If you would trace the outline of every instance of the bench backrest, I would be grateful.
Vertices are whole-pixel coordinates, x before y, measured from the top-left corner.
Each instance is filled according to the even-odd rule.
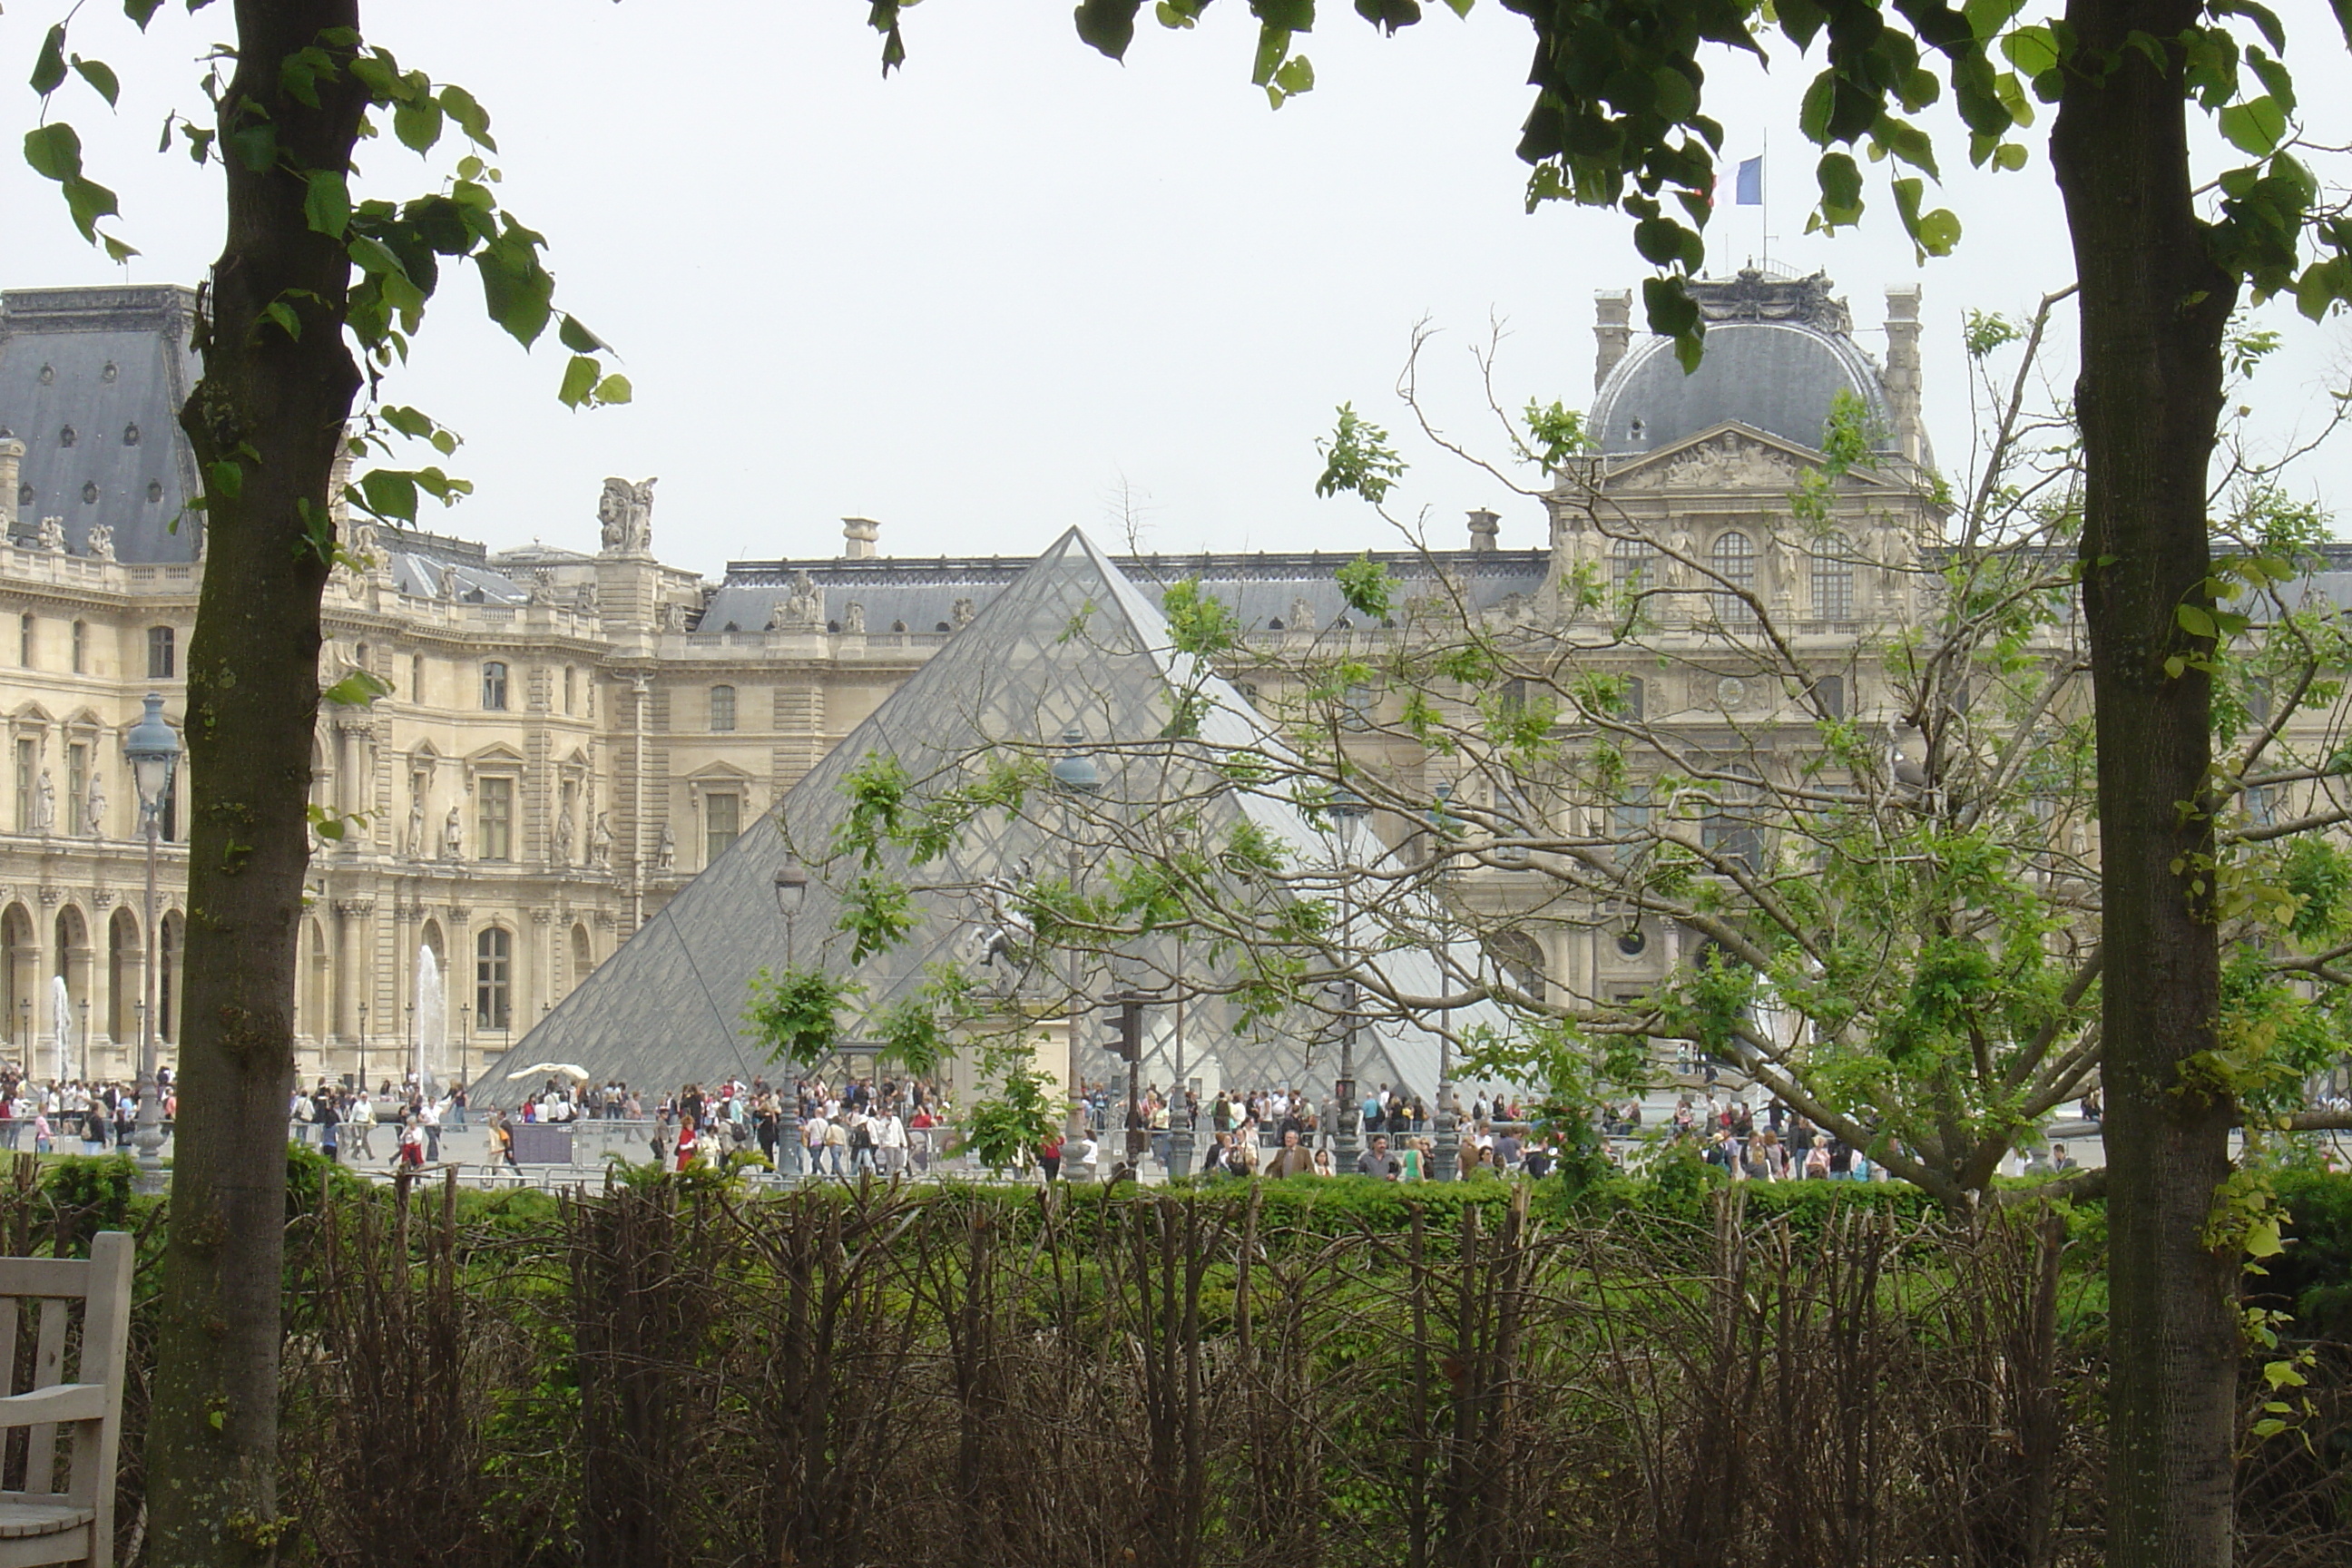
[[[67,1476],[60,1486],[57,1465],[58,1424],[28,1426],[24,1443],[21,1487],[0,1490],[0,1501],[57,1501],[95,1510],[96,1563],[110,1555],[121,1394],[125,1377],[134,1239],[125,1232],[100,1232],[92,1238],[89,1258],[0,1258],[0,1395],[31,1393],[68,1382],[107,1388],[103,1419],[68,1424],[72,1445]],[[72,1334],[72,1308],[81,1305],[79,1336]],[[68,1349],[75,1350],[72,1378],[65,1376]],[[29,1346],[29,1374],[17,1385]],[[15,1479],[13,1464],[0,1479]]]

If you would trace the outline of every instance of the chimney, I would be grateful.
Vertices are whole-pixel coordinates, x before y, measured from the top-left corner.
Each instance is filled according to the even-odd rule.
[[[1468,511],[1469,548],[1473,552],[1493,552],[1496,548],[1499,519],[1497,514],[1489,510],[1482,508]]]
[[[869,519],[853,517],[843,519],[845,544],[843,553],[844,559],[863,560],[874,558],[877,553],[876,546],[880,526],[878,522]]]
[[[1921,363],[1919,349],[1921,289],[1916,285],[1885,289],[1887,353],[1884,377],[1892,407],[1895,437],[1899,452],[1915,464],[1923,460],[1925,447],[1921,421]]]
[[[20,524],[19,498],[21,484],[21,466],[26,449],[22,442],[13,438],[0,439],[0,517],[5,517],[7,526],[5,533],[14,533]]]
[[[1597,392],[1624,356],[1630,344],[1632,294],[1630,290],[1596,293],[1594,332],[1597,345],[1594,385]]]

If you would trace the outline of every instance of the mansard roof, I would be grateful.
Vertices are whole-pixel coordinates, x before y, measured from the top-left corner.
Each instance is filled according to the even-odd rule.
[[[1034,563],[1031,558],[877,557],[732,562],[701,616],[699,630],[762,630],[803,571],[824,595],[827,618],[837,622],[850,602],[862,605],[868,632],[886,633],[900,623],[911,633],[930,633],[958,626],[957,602],[967,601],[972,613],[984,607]],[[1329,628],[1348,613],[1337,584],[1337,570],[1361,552],[1134,554],[1117,558],[1118,571],[1156,610],[1166,586],[1189,578],[1234,609],[1245,631],[1277,629],[1292,621],[1302,600],[1319,627]],[[1404,585],[1399,599],[1431,590],[1436,567],[1454,575],[1476,608],[1490,608],[1515,594],[1529,596],[1543,584],[1547,552],[1534,550],[1432,552],[1371,552]]]
[[[17,496],[3,498],[10,537],[27,542],[37,537],[42,518],[59,518],[70,552],[86,554],[91,527],[108,527],[117,558],[132,563],[185,563],[197,558],[201,513],[182,513],[188,498],[201,493],[194,458],[178,426],[177,415],[201,372],[191,343],[195,292],[177,285],[21,289],[0,294],[0,435],[19,440],[26,448]]]

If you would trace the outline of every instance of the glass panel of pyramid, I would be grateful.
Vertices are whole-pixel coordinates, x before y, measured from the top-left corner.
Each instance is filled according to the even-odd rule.
[[[1090,825],[1148,820],[1181,796],[1206,838],[1246,817],[1302,867],[1335,865],[1335,837],[1282,799],[1214,787],[1201,755],[1225,747],[1281,748],[1239,693],[1174,649],[1161,612],[1076,529],[1047,551],[512,1048],[507,1063],[563,1061],[651,1092],[736,1076],[780,1075],[742,1019],[754,973],[784,967],[786,927],[774,898],[774,874],[796,853],[814,871],[792,931],[794,962],[843,969],[851,941],[836,929],[845,868],[823,864],[847,810],[843,782],[871,756],[896,756],[917,789],[968,779],[991,757],[1050,755],[1074,731],[1103,779],[1082,809],[1034,796],[1020,813],[974,816],[946,854],[919,867],[892,866],[915,890],[917,921],[908,942],[856,967],[868,1016],[912,992],[931,964],[960,964],[1034,1013],[1057,1017],[1074,995],[1096,1001],[1123,983],[1172,994],[1215,980],[1166,932],[1130,941],[1119,959],[1083,964],[1048,952],[982,961],[1009,891],[1028,879],[1067,878],[1083,890],[1110,850],[1088,842]],[[1186,1079],[1202,1078],[1206,1058],[1217,1080],[1238,1089],[1307,1087],[1325,1094],[1339,1073],[1337,1026],[1326,1009],[1237,1030],[1230,1002],[1195,993],[1181,1032]],[[1366,1017],[1356,1045],[1357,1083],[1435,1099],[1441,1040],[1405,1016]],[[1361,955],[1358,971],[1397,995],[1440,994],[1448,963],[1419,947]],[[1143,1078],[1164,1086],[1177,1081],[1178,1012],[1171,1003],[1149,1009]],[[1098,1017],[1078,1035],[1080,1076],[1115,1082],[1125,1069],[1102,1048]],[[1195,693],[1199,747],[1164,741],[1180,690]],[[1456,1028],[1488,1019],[1483,1007],[1445,1016]]]

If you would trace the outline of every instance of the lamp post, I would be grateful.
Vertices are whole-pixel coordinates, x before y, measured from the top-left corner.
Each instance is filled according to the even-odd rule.
[[[795,922],[806,900],[809,878],[805,868],[795,857],[789,857],[774,874],[774,896],[784,927],[787,973],[795,968]],[[778,1174],[800,1174],[803,1153],[800,1126],[797,1063],[786,1062],[788,1080],[780,1109]]]
[[[89,1048],[89,1025],[90,1005],[89,998],[83,998],[79,1004],[80,1019],[79,1029],[79,1039],[81,1054],[81,1075],[85,1083],[91,1081]]]
[[[461,1003],[460,1073],[458,1087],[463,1087],[467,1080],[469,1065],[470,1029],[473,1014],[473,1005]]]
[[[1344,1171],[1359,1155],[1355,1072],[1358,986],[1352,976],[1340,981],[1340,1004],[1344,1011],[1340,1073],[1334,1089],[1339,1102],[1336,1157]],[[1351,873],[1356,842],[1370,810],[1365,802],[1343,786],[1334,796],[1328,808],[1337,826],[1340,853],[1340,944],[1342,956],[1352,970]]]
[[[163,1193],[165,1183],[160,1155],[163,1140],[156,1038],[159,939],[156,908],[161,817],[182,748],[179,737],[162,714],[162,694],[150,691],[144,698],[144,714],[125,737],[124,749],[140,804],[146,845],[140,1070],[137,1082],[138,1119],[134,1142],[138,1169],[136,1184],[142,1194]]]
[[[19,999],[18,1008],[20,1022],[20,1051],[29,1074],[32,1069],[31,1036],[31,1002],[29,996]]]
[[[1064,797],[1064,815],[1071,890],[1076,892],[1082,872],[1081,852],[1076,831],[1076,799],[1096,794],[1100,788],[1100,772],[1093,757],[1080,749],[1086,741],[1082,730],[1073,727],[1065,731],[1061,740],[1067,751],[1052,764],[1051,774],[1055,790]],[[1080,1093],[1080,1042],[1085,1005],[1081,993],[1079,956],[1074,949],[1071,954],[1069,983],[1068,1045],[1066,1086],[1067,1095],[1074,1103]]]
[[[362,999],[357,1005],[359,1025],[356,1053],[356,1074],[358,1089],[364,1094],[366,1088],[365,1054],[367,1043],[367,1016],[370,1005]]]

